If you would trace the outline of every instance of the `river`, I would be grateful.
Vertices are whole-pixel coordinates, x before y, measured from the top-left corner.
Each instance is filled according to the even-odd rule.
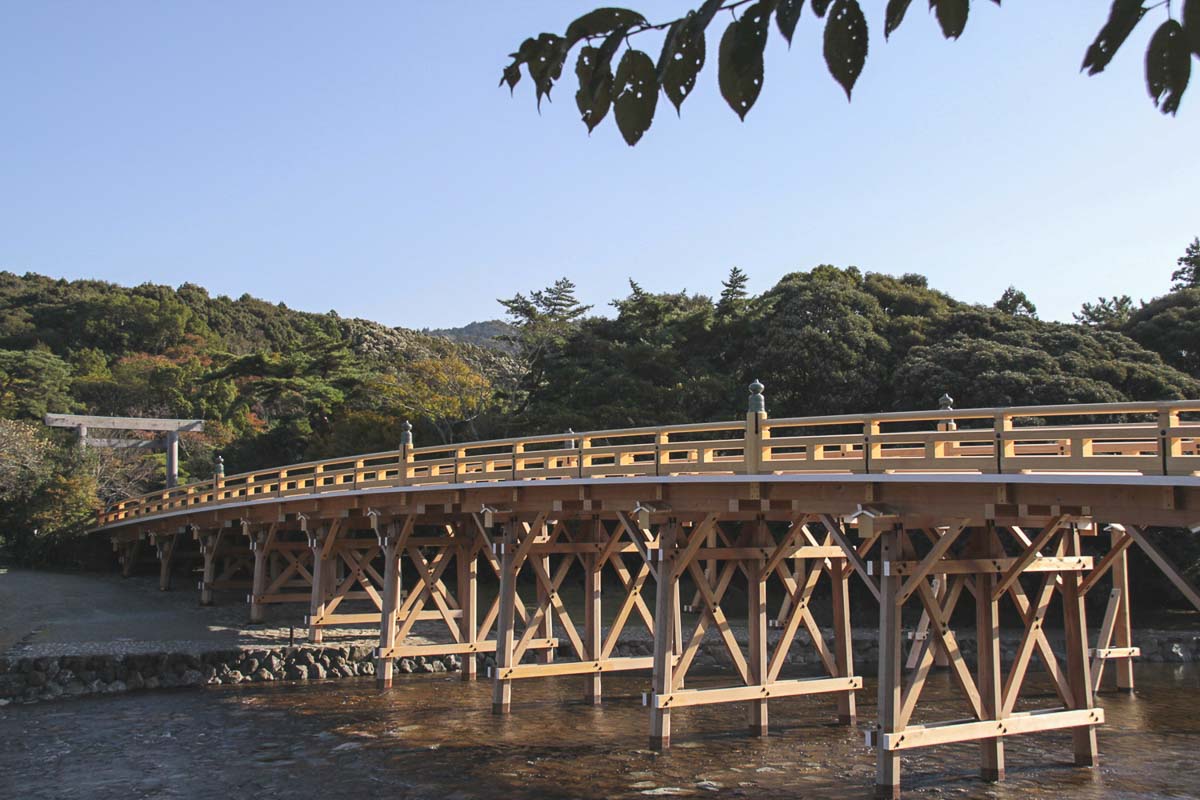
[[[674,795],[791,798],[869,798],[873,795],[874,759],[862,740],[873,713],[873,686],[869,681],[858,731],[835,725],[833,700],[790,697],[770,703],[771,737],[753,740],[743,734],[746,710],[737,704],[674,711],[674,748],[664,755],[647,750],[647,712],[640,704],[646,676],[605,677],[606,704],[595,708],[582,705],[579,677],[516,682],[512,717],[492,717],[489,682],[463,684],[455,674],[405,676],[388,692],[379,692],[368,679],[294,685],[253,684],[111,696],[0,709],[0,798],[121,798],[448,798],[558,798]],[[1137,695],[1101,694],[1109,723],[1100,730],[1101,768],[1087,771],[1071,767],[1070,735],[1062,732],[1007,739],[1008,781],[990,786],[977,780],[978,746],[968,744],[917,751],[903,758],[905,796],[1019,798],[1200,798],[1200,665],[1144,665],[1137,667]],[[945,675],[931,677],[922,707],[947,719],[964,716]]]

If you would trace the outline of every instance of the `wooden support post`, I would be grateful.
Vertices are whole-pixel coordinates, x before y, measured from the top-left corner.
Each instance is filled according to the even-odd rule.
[[[938,574],[934,576],[937,583],[937,591],[935,594],[938,602],[944,604],[949,590],[947,578],[948,576],[944,574]],[[941,647],[934,647],[934,666],[940,668],[945,668],[949,667],[949,660],[945,649]]]
[[[1114,634],[1115,646],[1119,648],[1132,648],[1130,589],[1126,551],[1122,550],[1114,562],[1111,571],[1113,588],[1121,591]],[[1134,691],[1133,656],[1113,658],[1118,689],[1127,692]],[[1129,535],[1124,529],[1110,528],[1111,546],[1115,548],[1121,545],[1122,540]]]
[[[981,573],[975,576],[976,621],[978,650],[977,681],[983,720],[998,720],[1003,713],[1002,691],[1004,683],[1001,667],[999,617],[999,605],[994,593],[998,581],[994,573]],[[1001,737],[980,739],[981,777],[987,781],[1000,781],[1004,779],[1005,767],[1004,743]],[[1003,552],[998,552],[997,541],[988,528],[974,530],[975,541],[971,543],[973,552],[982,558],[1003,556]]]
[[[835,661],[839,677],[851,677],[854,672],[853,661],[852,628],[850,616],[849,585],[852,569],[845,559],[831,559],[830,575],[832,584],[832,596],[835,642]],[[856,698],[854,692],[839,692],[837,695],[839,722],[853,727],[856,723]]]
[[[461,612],[459,632],[463,643],[472,644],[477,643],[478,633],[478,607],[477,590],[478,562],[475,536],[466,535],[467,527],[460,527],[461,542],[456,556],[458,601]],[[477,653],[471,652],[462,656],[461,676],[464,681],[475,681],[477,676]]]
[[[325,538],[329,533],[328,527],[322,525],[314,535],[310,534],[309,544],[312,555],[312,588],[311,586],[308,638],[311,643],[318,644],[323,642],[323,634],[321,626],[311,624],[320,620],[323,615],[327,596],[326,592],[332,567],[332,560],[323,556]]]
[[[766,583],[766,558],[746,561],[746,569],[748,580],[748,662],[751,685],[761,685],[767,682],[768,649]],[[760,737],[768,735],[768,702],[765,698],[750,701],[749,718],[749,730],[751,735]],[[758,536],[764,536],[765,523],[760,522]],[[764,542],[761,537],[757,543],[761,546]]]
[[[1089,667],[1085,597],[1080,591],[1082,576],[1079,572],[1062,573],[1062,593],[1064,612],[1064,631],[1068,681],[1073,701],[1072,707],[1077,710],[1092,710],[1094,703]],[[1072,729],[1075,762],[1076,766],[1093,767],[1098,766],[1098,748],[1095,726],[1088,725]],[[1068,556],[1081,556],[1079,531],[1073,529],[1064,534],[1068,544]]]
[[[268,534],[266,530],[261,529],[255,533],[252,543],[254,562],[252,587],[250,601],[250,623],[261,623],[264,619],[264,607],[261,601],[267,587],[268,558],[267,545]]]
[[[383,537],[384,570],[379,647],[379,655],[376,660],[376,686],[382,689],[391,688],[393,681],[393,666],[394,660],[389,654],[396,644],[397,622],[397,614],[400,591],[400,563],[401,553],[397,526],[393,523]]]
[[[538,638],[547,639],[553,638],[553,613],[548,611],[543,617],[539,627]],[[548,589],[543,582],[537,581],[537,597],[538,607],[549,608],[550,604]],[[552,663],[556,652],[551,648],[547,648],[539,652],[538,659],[541,663]],[[540,557],[543,570],[547,575],[551,575],[550,557],[546,555]],[[540,531],[532,531],[531,535],[539,535]]]
[[[589,554],[584,557],[585,575],[584,591],[585,613],[585,624],[584,641],[588,658],[598,662],[603,656],[602,620],[601,607],[603,559],[597,554]],[[591,705],[600,705],[602,698],[602,676],[597,672],[586,677],[585,702]],[[598,519],[594,521],[594,541],[598,542],[602,524]]]
[[[875,737],[877,752],[876,797],[897,800],[900,796],[900,755],[898,751],[886,749],[884,743],[885,735],[899,733],[901,728],[902,673],[903,657],[901,643],[901,608],[899,596],[903,578],[886,570],[880,581],[880,616],[878,682],[878,720]],[[892,527],[880,534],[880,554],[883,563],[900,560],[901,556],[900,529]]]
[[[678,579],[674,575],[675,552],[678,530],[677,523],[672,520],[662,527],[659,536],[659,560],[656,594],[653,665],[653,694],[657,696],[670,694],[673,689],[673,653],[675,602],[678,591]],[[670,747],[671,724],[669,707],[658,707],[657,703],[652,703],[650,745],[652,750],[664,750]]]
[[[171,587],[171,570],[173,553],[176,543],[177,533],[159,535],[159,550],[160,568],[159,587],[160,591],[169,591]]]
[[[515,602],[516,580],[515,552],[517,545],[517,523],[513,522],[506,525],[505,534],[499,545],[502,550],[500,559],[501,563],[498,618],[497,622],[496,667],[493,673],[493,714],[504,715],[511,712],[511,679],[501,679],[504,668],[511,667],[515,648]]]
[[[141,540],[140,536],[132,541],[124,545],[123,548],[121,568],[122,576],[126,578],[130,577],[133,573],[138,558],[140,553]]]
[[[219,541],[219,537],[216,531],[202,532],[200,539],[201,543],[203,566],[202,579],[200,587],[200,606],[209,606],[213,605],[213,591],[212,586],[216,576],[216,552]]]

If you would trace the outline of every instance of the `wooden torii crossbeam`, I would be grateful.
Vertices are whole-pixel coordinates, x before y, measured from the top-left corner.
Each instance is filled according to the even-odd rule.
[[[111,417],[64,414],[46,414],[43,422],[48,426],[76,429],[81,445],[110,446],[131,446],[123,444],[118,445],[119,440],[88,438],[89,429],[148,431],[165,433],[165,443],[167,455],[167,488],[176,486],[178,482],[178,445],[180,432],[203,432],[204,420],[192,419],[142,418],[130,417]]]

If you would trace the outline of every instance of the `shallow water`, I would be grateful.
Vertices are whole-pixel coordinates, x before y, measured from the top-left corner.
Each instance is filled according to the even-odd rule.
[[[873,717],[873,686],[868,683],[858,730],[836,725],[832,699],[790,698],[771,702],[771,736],[762,740],[745,737],[746,709],[738,704],[681,709],[673,712],[674,748],[662,755],[647,750],[648,716],[640,701],[646,676],[605,677],[606,705],[595,708],[581,704],[582,680],[569,678],[516,682],[512,717],[493,717],[489,682],[465,684],[452,675],[403,676],[392,690],[380,693],[367,679],[292,686],[261,684],[96,698],[0,709],[0,798],[175,798],[287,797],[492,798],[635,797],[662,795],[833,798],[867,798],[873,795],[874,761],[862,738]],[[1101,695],[1109,723],[1100,730],[1101,768],[1092,771],[1073,768],[1069,732],[1008,738],[1008,781],[988,785],[977,779],[978,745],[954,745],[918,751],[903,758],[906,795],[1011,798],[1157,798],[1200,796],[1200,666],[1141,665],[1136,696]],[[945,675],[932,677],[921,707],[944,719],[964,716]],[[1034,705],[1054,704],[1051,696],[1033,696]]]

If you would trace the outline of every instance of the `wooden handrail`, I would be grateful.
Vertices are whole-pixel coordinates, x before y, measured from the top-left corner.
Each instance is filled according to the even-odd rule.
[[[1180,414],[1200,411],[1200,400],[965,409],[781,418],[752,413],[744,420],[564,433],[419,447],[319,460],[226,476],[158,491],[112,504],[98,515],[101,526],[185,508],[201,508],[258,499],[354,489],[588,477],[615,478],[646,475],[937,472],[1015,473],[1020,472],[1123,472],[1150,475],[1200,475],[1200,422],[1180,421]],[[1090,419],[1077,425],[1016,424],[1020,420],[1067,416]],[[1134,422],[1096,422],[1094,417],[1154,417]],[[682,438],[689,434],[726,434],[715,438]],[[840,428],[836,433],[820,434],[819,429]],[[959,422],[977,423],[958,430]]]

